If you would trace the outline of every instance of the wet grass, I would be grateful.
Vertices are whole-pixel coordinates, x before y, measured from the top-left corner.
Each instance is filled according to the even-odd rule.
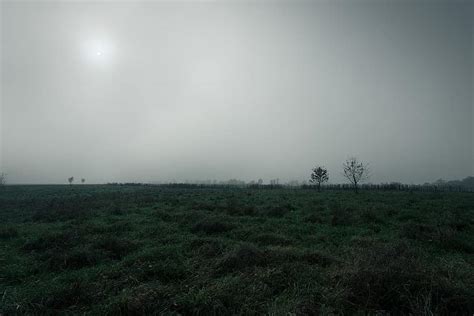
[[[0,189],[0,314],[53,314],[61,312],[76,314],[154,314],[212,315],[231,314],[317,315],[322,314],[448,314],[473,315],[474,309],[474,193],[363,192],[357,195],[349,192],[318,192],[310,190],[270,189],[182,188],[139,186],[85,186],[11,186]]]

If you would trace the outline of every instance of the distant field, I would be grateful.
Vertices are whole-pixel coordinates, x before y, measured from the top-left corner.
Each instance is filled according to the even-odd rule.
[[[357,195],[351,192],[320,192],[298,189],[195,189],[137,186],[77,186],[8,186],[0,189],[0,314],[49,314],[59,312],[83,314],[199,314],[204,315],[249,314],[296,315],[374,313],[451,314],[472,315],[474,310],[474,193],[361,192]]]

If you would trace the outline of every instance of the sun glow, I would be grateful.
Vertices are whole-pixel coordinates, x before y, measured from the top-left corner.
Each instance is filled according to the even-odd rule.
[[[111,41],[103,39],[94,39],[92,40],[87,40],[83,42],[82,49],[83,55],[86,62],[93,65],[100,66],[104,66],[109,65],[113,62],[115,54],[115,48]]]

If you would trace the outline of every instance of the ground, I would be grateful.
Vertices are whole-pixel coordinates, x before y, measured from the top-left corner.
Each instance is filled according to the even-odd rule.
[[[50,314],[59,312],[83,314],[199,314],[203,315],[252,314],[289,315],[376,313],[409,314],[450,314],[473,315],[474,308],[474,193],[351,192],[343,191],[318,192],[314,190],[288,189],[191,188],[156,186],[105,186],[74,185],[70,186],[7,186],[0,189],[0,314]]]

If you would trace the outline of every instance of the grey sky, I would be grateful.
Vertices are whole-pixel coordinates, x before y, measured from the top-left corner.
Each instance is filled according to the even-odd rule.
[[[342,182],[341,165],[344,159],[354,155],[370,163],[373,173],[372,182],[402,181],[408,183],[421,183],[439,178],[454,179],[474,174],[473,47],[473,4],[469,1],[346,1],[281,2],[262,1],[176,2],[1,2],[1,171],[7,172],[9,183],[65,183],[68,176],[85,177],[89,182],[136,181],[161,181],[193,179],[291,179],[306,180],[313,165],[322,164],[329,169],[331,182]]]

